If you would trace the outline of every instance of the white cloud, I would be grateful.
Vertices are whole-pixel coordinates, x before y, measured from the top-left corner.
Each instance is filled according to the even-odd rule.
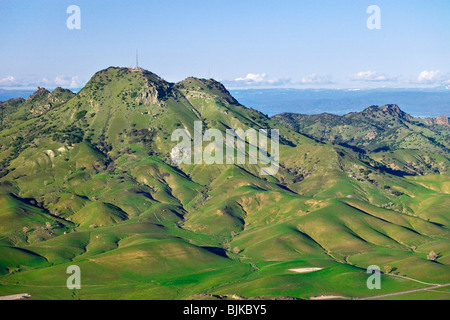
[[[367,71],[362,71],[355,74],[350,77],[353,81],[375,82],[379,82],[394,81],[397,79],[395,78],[390,78],[386,75],[380,74],[375,71],[369,71],[371,70]]]
[[[78,76],[74,76],[70,77],[66,76],[57,76],[54,80],[54,84],[58,86],[68,87],[71,88],[75,88],[79,86],[80,85],[79,78]]]
[[[421,72],[420,72],[418,76],[413,78],[409,79],[407,83],[411,84],[420,85],[426,85],[445,86],[449,84],[450,84],[450,73],[445,73],[439,70],[425,70]]]
[[[15,81],[16,79],[12,76],[7,76],[7,77],[0,79],[0,85],[3,86],[8,86],[12,85]]]
[[[245,82],[263,82],[265,81],[267,76],[266,73],[259,74],[255,74],[249,73],[246,77],[242,78],[236,78],[235,81],[238,82],[242,81]]]
[[[322,75],[315,73],[306,76],[302,78],[300,83],[303,84],[310,84],[314,85],[325,84],[329,84],[333,83],[331,80],[330,76],[326,75]]]
[[[422,83],[434,83],[438,82],[442,80],[443,76],[442,72],[439,70],[432,71],[428,71],[424,70],[426,71],[422,71],[417,78],[417,82]]]
[[[65,86],[69,84],[69,80],[66,78],[62,76],[58,76],[54,79],[54,83],[57,85]]]
[[[50,79],[46,77],[38,77],[34,75],[30,75],[26,77],[18,78],[10,75],[0,79],[0,87],[3,88],[12,90],[13,89],[27,89],[32,90],[39,86],[40,87],[53,88],[59,86],[72,89],[81,87],[82,83],[78,76],[58,76],[53,79]]]
[[[79,87],[80,83],[79,77],[77,76],[73,76],[75,77],[72,77],[71,81],[70,88],[74,88]]]
[[[268,78],[267,73],[262,73],[258,74],[248,73],[245,77],[241,77],[237,78],[232,81],[227,81],[230,85],[245,86],[280,86],[288,84],[292,81],[288,78],[281,79],[277,78]]]

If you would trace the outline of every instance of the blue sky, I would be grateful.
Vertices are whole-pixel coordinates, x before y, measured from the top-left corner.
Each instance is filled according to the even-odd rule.
[[[310,1],[228,0],[113,1],[47,0],[35,1],[0,0],[0,88],[56,87],[81,87],[96,71],[111,66],[129,66],[138,48],[140,66],[158,74],[169,81],[179,81],[189,76],[212,77],[223,82],[229,87],[361,88],[384,87],[413,87],[450,86],[450,0],[421,1],[349,0]],[[73,3],[81,8],[81,30],[69,30],[65,24],[69,15],[65,10]],[[370,4],[381,8],[381,30],[367,29],[366,22],[370,15],[365,12]]]

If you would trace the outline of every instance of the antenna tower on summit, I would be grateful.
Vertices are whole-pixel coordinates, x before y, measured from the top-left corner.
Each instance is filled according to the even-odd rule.
[[[139,68],[138,61],[138,50],[136,50],[136,68]]]

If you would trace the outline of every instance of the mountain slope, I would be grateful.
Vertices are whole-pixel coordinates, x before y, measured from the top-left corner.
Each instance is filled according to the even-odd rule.
[[[307,134],[321,140],[326,140],[332,143],[345,144],[356,147],[367,152],[387,151],[401,149],[419,149],[426,152],[438,153],[449,157],[449,142],[450,126],[447,117],[421,119],[412,117],[404,112],[396,105],[387,105],[382,107],[372,106],[361,112],[356,112],[341,116],[329,114],[311,115],[305,115],[286,113],[277,115],[272,118],[296,131]]]
[[[361,112],[355,112],[340,116],[330,114],[308,115],[285,113],[274,116],[274,120],[300,133],[305,134],[319,140],[352,148],[359,152],[373,154],[372,158],[391,169],[410,174],[435,173],[447,173],[449,166],[450,146],[449,142],[450,128],[448,117],[429,118],[425,119],[414,118],[404,112],[396,105],[387,105],[382,107],[372,106]]]
[[[359,280],[368,264],[388,264],[399,273],[429,281],[448,282],[449,235],[447,206],[450,196],[446,183],[448,175],[426,175],[432,162],[442,174],[448,160],[444,155],[417,151],[413,154],[386,153],[385,158],[391,157],[392,165],[388,167],[381,153],[363,154],[356,149],[321,141],[301,134],[253,109],[246,108],[233,98],[223,85],[211,79],[188,78],[174,85],[144,69],[111,67],[96,73],[76,96],[59,88],[51,93],[41,88],[27,100],[8,101],[1,105],[6,120],[0,132],[0,222],[6,226],[0,244],[7,258],[1,260],[0,293],[6,294],[30,285],[33,296],[71,298],[65,286],[67,266],[75,263],[82,268],[87,286],[79,294],[84,298],[154,298],[177,299],[210,293],[254,295],[258,290],[272,298],[289,295],[302,298],[323,294],[328,282],[335,281],[335,293],[350,294],[355,287],[354,296],[371,295],[353,280],[347,283],[333,280],[342,272],[347,272]],[[226,129],[280,129],[280,168],[274,176],[260,176],[261,164],[173,164],[169,155],[177,142],[171,140],[172,131],[184,128],[194,137],[194,121],[202,122],[203,130],[215,128],[224,133]],[[293,278],[288,268],[320,266],[324,276],[311,288],[305,290],[309,277]],[[388,107],[386,117],[400,119],[394,130],[406,130],[412,119]],[[385,293],[418,285],[405,280],[392,280],[386,277]],[[374,124],[379,114],[375,110],[367,125],[379,129],[384,142],[389,135]],[[439,252],[437,262],[427,261],[426,254],[433,249]],[[401,175],[402,166],[413,167],[415,176]],[[410,166],[407,155],[423,161]],[[417,262],[417,269],[407,264],[411,259]],[[293,290],[290,283],[297,283],[299,287]]]

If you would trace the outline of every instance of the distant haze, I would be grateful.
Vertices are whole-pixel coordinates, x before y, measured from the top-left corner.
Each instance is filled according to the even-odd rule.
[[[398,104],[401,109],[413,116],[418,117],[434,117],[442,115],[450,116],[450,90],[442,90],[438,91],[430,90],[392,90],[386,89],[349,91],[351,90],[305,89],[249,89],[245,90],[231,90],[231,94],[243,105],[254,108],[270,116],[284,112],[288,112],[304,114],[319,114],[324,112],[341,115],[351,112],[361,111],[366,108],[373,105]]]

